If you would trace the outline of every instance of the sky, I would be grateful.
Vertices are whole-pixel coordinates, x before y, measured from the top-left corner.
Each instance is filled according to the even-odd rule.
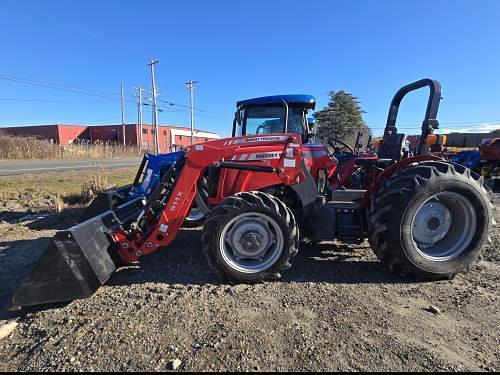
[[[134,87],[151,88],[150,72],[147,65],[151,58],[160,61],[156,66],[162,111],[158,117],[161,124],[189,125],[189,93],[184,83],[190,80],[198,81],[195,92],[196,128],[217,132],[223,136],[230,136],[236,100],[275,94],[310,94],[316,97],[318,110],[327,104],[329,91],[345,90],[358,97],[365,112],[364,119],[376,135],[382,133],[391,99],[399,87],[422,78],[431,78],[442,82],[443,98],[438,116],[442,131],[487,131],[500,128],[500,0],[341,1],[320,0],[184,1],[71,0],[1,0],[0,8],[0,126],[65,123],[70,124],[98,124],[121,123],[120,84],[124,83],[126,123],[137,122],[137,108]],[[417,133],[425,113],[426,91],[411,94],[402,104],[398,123],[403,131]],[[151,106],[144,106],[144,121],[151,123]]]

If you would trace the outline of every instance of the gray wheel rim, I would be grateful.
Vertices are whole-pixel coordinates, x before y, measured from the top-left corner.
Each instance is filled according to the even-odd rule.
[[[284,237],[281,229],[275,220],[267,215],[260,213],[253,212],[239,215],[234,218],[225,225],[221,233],[220,250],[223,259],[231,268],[239,272],[250,274],[260,273],[272,267],[280,257],[283,251],[284,241]]]
[[[427,259],[435,261],[446,261],[456,258],[462,254],[470,244],[475,234],[477,220],[475,211],[470,201],[463,195],[453,192],[446,191],[436,194],[422,203],[413,216],[411,223],[411,234],[413,242],[420,254]]]

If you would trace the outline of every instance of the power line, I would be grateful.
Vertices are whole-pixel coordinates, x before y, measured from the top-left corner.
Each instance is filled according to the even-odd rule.
[[[10,101],[29,102],[47,102],[58,103],[62,103],[63,101],[48,100],[40,99],[30,99],[12,98],[0,98],[0,101]]]
[[[207,114],[209,114],[214,115],[211,117],[219,117],[219,119],[224,119],[222,120],[229,119],[229,117],[224,117],[226,116],[222,115],[205,110],[197,107],[193,107],[194,110],[197,111]],[[181,108],[191,109],[191,107],[189,106],[184,105],[176,103],[170,102],[171,101],[157,99],[158,101],[169,105],[172,106],[183,107]]]
[[[471,124],[475,126],[480,126],[486,124],[496,123],[500,123],[500,120],[477,120],[475,121],[457,121],[439,122],[440,127],[444,126],[448,128],[460,128],[466,125]],[[398,129],[412,129],[416,127],[421,127],[421,124],[402,124],[400,125],[396,124]],[[385,125],[378,124],[371,126],[367,124],[371,129],[385,129]]]
[[[114,97],[107,96],[94,93],[85,89],[81,90],[66,88],[63,86],[55,85],[40,83],[34,81],[22,79],[13,78],[8,76],[0,75],[0,79],[17,83],[25,85],[48,88],[61,91],[68,92],[96,97],[102,98],[110,100],[120,100],[120,96]]]
[[[43,81],[29,79],[7,75],[0,75],[0,80],[11,81],[19,84],[52,89],[61,91],[90,96],[111,100],[121,100],[121,94],[101,90],[85,88],[71,85],[59,84]],[[194,108],[194,110],[201,112],[203,117],[213,118],[221,120],[228,120],[229,118],[222,115],[199,108]],[[189,109],[191,107],[184,105],[165,100],[161,100],[157,98],[157,101],[173,106]],[[131,103],[135,103],[135,100],[125,99],[126,102]],[[188,111],[176,110],[182,112],[189,113]],[[175,112],[173,111],[163,111],[166,112]]]
[[[30,79],[19,77],[8,75],[1,75],[0,77],[7,79],[24,81],[39,84],[53,86],[61,87],[62,88],[73,89],[82,91],[86,91],[96,93],[107,94],[117,96],[121,95],[119,93],[101,90],[95,89],[90,89],[76,86],[72,85],[61,84],[44,81]]]

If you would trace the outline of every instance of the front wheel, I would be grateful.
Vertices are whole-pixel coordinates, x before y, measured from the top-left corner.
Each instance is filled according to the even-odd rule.
[[[369,241],[377,257],[391,270],[402,275],[412,275],[422,279],[433,279],[452,278],[456,273],[468,271],[471,264],[478,255],[487,237],[492,221],[492,207],[489,193],[483,185],[482,179],[463,166],[442,162],[432,161],[417,164],[400,170],[384,183],[374,198],[369,213]]]
[[[204,252],[211,266],[216,272],[232,281],[245,282],[256,282],[279,279],[284,271],[288,270],[291,266],[291,260],[297,254],[299,239],[299,230],[292,212],[284,203],[271,195],[261,192],[244,192],[226,199],[211,211],[206,220],[202,238]]]

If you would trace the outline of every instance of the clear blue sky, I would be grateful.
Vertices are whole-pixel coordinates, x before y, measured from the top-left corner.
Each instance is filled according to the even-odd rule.
[[[459,0],[438,1],[280,1],[276,0],[228,1],[104,1],[2,0],[0,7],[0,76],[9,76],[89,89],[101,97],[67,92],[0,79],[0,125],[55,123],[120,123],[120,102],[108,94],[119,93],[120,81],[124,81],[127,99],[132,101],[133,86],[151,86],[147,64],[151,57],[158,59],[158,80],[163,100],[188,105],[188,92],[183,83],[191,79],[199,81],[194,105],[209,112],[197,113],[196,127],[229,135],[236,100],[250,97],[286,93],[302,93],[316,95],[319,109],[327,103],[327,91],[344,89],[359,97],[366,114],[365,121],[379,134],[385,122],[387,111],[392,95],[402,85],[424,77],[438,79],[443,85],[443,100],[439,117],[443,129],[483,129],[500,123],[500,0],[465,1]],[[424,95],[413,95],[402,110],[401,124],[420,124],[424,110]],[[165,124],[189,124],[188,112],[161,112],[160,121]],[[136,122],[137,110],[133,102],[126,102],[127,122]],[[150,109],[146,106],[144,114],[146,122],[151,120]]]

